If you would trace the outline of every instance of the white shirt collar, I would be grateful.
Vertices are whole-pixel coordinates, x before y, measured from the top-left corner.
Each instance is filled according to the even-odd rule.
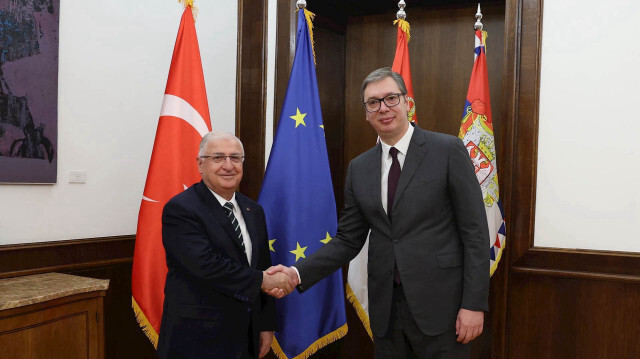
[[[226,202],[230,202],[233,204],[234,208],[235,211],[235,209],[239,210],[239,207],[235,197],[235,192],[230,200],[226,200],[226,199],[219,195],[215,192],[213,190],[209,189],[211,192],[213,194],[220,204],[223,207]]]
[[[414,132],[414,127],[409,123],[408,129],[401,139],[393,146],[401,153],[406,156],[413,132]],[[389,149],[392,147],[381,140],[380,142],[382,147],[382,151],[383,159],[387,157],[389,153]]]

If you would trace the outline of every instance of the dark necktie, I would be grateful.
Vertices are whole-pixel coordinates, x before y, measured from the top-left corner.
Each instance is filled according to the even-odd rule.
[[[387,213],[390,220],[392,219],[392,214],[393,204],[398,183],[399,178],[401,173],[400,165],[397,157],[398,151],[395,147],[390,147],[389,153],[392,158],[392,163],[389,172],[388,176],[387,209]],[[399,273],[396,262],[394,269],[394,280],[397,286],[401,283],[401,279]]]
[[[389,218],[392,219],[392,212],[395,195],[396,190],[401,172],[400,164],[397,157],[398,151],[395,147],[390,147],[389,153],[392,158],[392,163],[389,171],[388,178],[387,204],[387,213]]]
[[[229,202],[226,202],[223,207],[231,223],[234,228],[236,235],[236,244],[242,248],[243,253],[246,253],[242,234],[241,230],[239,226],[239,222],[233,213],[233,203]]]

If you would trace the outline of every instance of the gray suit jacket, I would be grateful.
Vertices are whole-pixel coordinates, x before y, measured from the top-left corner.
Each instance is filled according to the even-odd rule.
[[[394,264],[397,263],[408,305],[419,328],[427,335],[436,335],[455,328],[456,317],[460,308],[478,311],[488,311],[489,263],[488,228],[482,193],[467,151],[461,141],[455,137],[423,130],[415,126],[396,192],[393,208],[393,224],[381,205],[381,148],[379,144],[351,161],[347,173],[344,195],[344,205],[336,235],[327,245],[296,265],[302,282],[297,290],[304,291],[355,257],[365,243],[368,231],[371,230],[368,257],[368,286],[371,328],[375,336],[385,336],[389,322],[394,278]]]

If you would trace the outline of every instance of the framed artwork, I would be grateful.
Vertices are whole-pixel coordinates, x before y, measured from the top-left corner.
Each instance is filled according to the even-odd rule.
[[[57,105],[58,83],[59,9],[59,0],[0,0],[0,183],[55,183],[57,175]]]

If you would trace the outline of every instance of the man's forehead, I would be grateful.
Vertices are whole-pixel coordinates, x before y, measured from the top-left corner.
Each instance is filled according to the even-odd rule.
[[[381,80],[369,83],[366,87],[364,93],[364,98],[366,99],[374,97],[376,98],[383,97],[390,94],[400,92],[399,88],[395,81],[391,77],[387,77]]]
[[[216,150],[229,149],[241,151],[241,146],[235,138],[223,138],[219,139],[210,140],[207,144],[207,148],[210,150]]]

